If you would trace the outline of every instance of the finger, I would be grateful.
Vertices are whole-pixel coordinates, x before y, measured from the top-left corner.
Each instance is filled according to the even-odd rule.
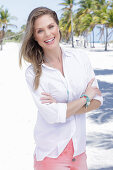
[[[53,97],[47,94],[46,96],[44,93],[44,96],[40,98],[41,100],[46,99],[54,100]]]
[[[41,94],[43,95],[50,96],[50,94],[48,93],[42,92]]]
[[[93,78],[89,81],[88,85],[89,86],[87,87],[92,86],[93,82],[94,82],[95,78]]]
[[[95,86],[90,87],[94,90],[99,90],[99,88]]]
[[[100,90],[98,88],[96,91],[99,96],[101,96],[102,95]]]
[[[45,99],[49,99],[53,100],[52,96],[48,95],[44,95],[44,96],[39,99],[43,99],[41,100]]]
[[[48,96],[44,96],[46,97],[41,97],[40,100],[45,100],[54,101],[54,99]]]
[[[100,88],[94,87],[91,88],[95,91],[96,94],[101,95],[101,91],[98,89]]]
[[[40,100],[50,100],[50,98],[46,97],[41,97]]]
[[[44,100],[40,102],[43,103],[41,104],[48,103],[50,104],[54,102],[50,100]]]
[[[91,86],[93,87],[91,88],[98,89],[98,87],[96,86]]]
[[[99,88],[95,87],[91,87],[95,90],[96,94],[97,94],[101,96],[101,90],[100,92]]]
[[[52,103],[54,103],[52,102],[56,103],[56,100],[50,95],[44,92],[44,93],[41,94],[45,95],[39,99],[42,100],[49,100],[51,104]]]

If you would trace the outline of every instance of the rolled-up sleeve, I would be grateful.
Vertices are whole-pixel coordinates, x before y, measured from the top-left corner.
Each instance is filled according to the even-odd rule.
[[[67,104],[65,103],[56,103],[46,104],[48,103],[42,104],[40,99],[42,96],[41,92],[47,92],[46,89],[46,87],[43,87],[45,86],[40,84],[37,90],[34,90],[33,84],[34,80],[34,76],[30,70],[28,69],[27,68],[25,75],[25,79],[26,77],[27,84],[29,88],[35,103],[38,109],[38,113],[41,114],[41,115],[46,121],[47,122],[50,124],[59,123],[64,123],[66,122],[66,118]]]
[[[95,75],[95,74],[90,61],[88,55],[87,57],[87,52],[85,56],[84,54],[85,62],[85,63],[87,78],[87,83],[93,78],[95,78],[94,82],[93,82],[92,86],[95,86],[99,88],[98,82],[96,78]],[[102,106],[103,102],[103,97],[98,95],[97,95],[93,98],[100,101]]]

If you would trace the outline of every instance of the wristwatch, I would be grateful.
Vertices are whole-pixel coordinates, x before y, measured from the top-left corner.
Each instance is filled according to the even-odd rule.
[[[80,98],[84,97],[86,100],[86,105],[85,103],[86,109],[90,104],[90,100],[88,96],[84,94],[82,94]]]

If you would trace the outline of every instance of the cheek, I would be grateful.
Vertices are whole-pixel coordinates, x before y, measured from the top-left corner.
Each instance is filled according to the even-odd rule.
[[[60,35],[59,29],[56,29],[56,33],[57,33],[59,37]]]
[[[59,38],[57,39],[60,39],[60,34],[59,29],[56,29],[55,31],[55,35]]]
[[[34,36],[36,41],[39,43],[40,43],[42,39],[42,35],[39,35],[35,34],[35,36]]]

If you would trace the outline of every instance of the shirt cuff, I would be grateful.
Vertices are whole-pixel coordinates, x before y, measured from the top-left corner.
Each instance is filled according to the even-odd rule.
[[[58,103],[58,122],[65,123],[66,121],[66,116],[67,108],[67,104],[65,103]]]
[[[98,100],[101,102],[101,107],[103,104],[103,97],[101,96],[96,95],[93,99]]]

